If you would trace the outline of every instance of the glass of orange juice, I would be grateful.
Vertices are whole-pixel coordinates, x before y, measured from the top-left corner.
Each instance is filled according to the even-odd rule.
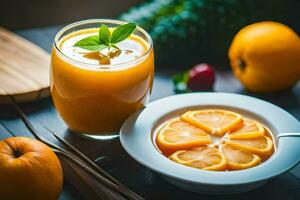
[[[97,51],[92,51],[78,47],[75,44],[84,38],[91,36],[97,36],[99,32],[99,27],[106,26],[111,33],[119,26],[127,23],[115,20],[99,19],[92,19],[78,22],[68,25],[58,32],[55,38],[51,58],[51,91],[54,104],[60,115],[68,126],[71,131],[86,136],[97,139],[112,137],[118,135],[119,130],[124,121],[133,113],[144,106],[148,102],[152,87],[154,72],[154,57],[152,40],[148,33],[141,28],[137,26],[130,36],[118,43],[116,48],[107,48]]]

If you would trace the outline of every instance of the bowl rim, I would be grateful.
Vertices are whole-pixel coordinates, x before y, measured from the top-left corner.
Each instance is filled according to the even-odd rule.
[[[216,185],[228,185],[247,184],[266,180],[278,175],[294,167],[300,161],[300,148],[296,148],[300,146],[300,137],[283,137],[278,139],[278,147],[274,154],[267,160],[261,164],[255,167],[243,170],[220,172],[202,170],[186,166],[173,162],[157,151],[152,141],[152,129],[158,119],[164,116],[168,113],[177,109],[194,106],[227,106],[248,111],[263,117],[267,112],[269,117],[264,117],[276,130],[277,133],[288,132],[300,132],[300,123],[297,119],[281,108],[270,103],[256,98],[244,95],[229,93],[202,92],[200,93],[192,93],[175,95],[157,100],[150,103],[144,108],[128,118],[121,128],[120,133],[120,141],[125,151],[139,163],[163,175],[189,183],[197,184]]]

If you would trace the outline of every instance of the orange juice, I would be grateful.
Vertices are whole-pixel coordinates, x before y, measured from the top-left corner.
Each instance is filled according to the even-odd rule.
[[[138,27],[136,31],[128,38],[118,44],[121,50],[121,54],[111,59],[109,63],[102,64],[99,58],[100,54],[79,48],[73,46],[77,41],[87,36],[93,35],[98,33],[100,24],[105,24],[112,28],[122,22],[111,20],[89,20],[76,23],[65,28],[57,34],[52,52],[51,69],[51,87],[52,97],[56,108],[63,119],[71,130],[77,132],[89,135],[109,135],[117,133],[125,120],[133,113],[144,106],[148,101],[152,86],[154,70],[154,57],[151,38],[145,31]],[[100,53],[107,53],[107,49]]]

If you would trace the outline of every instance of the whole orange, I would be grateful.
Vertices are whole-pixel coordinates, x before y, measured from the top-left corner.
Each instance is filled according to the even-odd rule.
[[[269,21],[265,21],[252,24],[245,27],[238,32],[234,38],[228,52],[231,66],[235,75],[244,85],[248,89],[255,92],[272,92],[289,88],[295,84],[300,79],[300,38],[294,31],[285,25],[280,23]]]
[[[0,200],[57,200],[62,189],[63,181],[63,174],[61,164],[53,151],[46,145],[36,140],[25,137],[13,137],[0,141]]]

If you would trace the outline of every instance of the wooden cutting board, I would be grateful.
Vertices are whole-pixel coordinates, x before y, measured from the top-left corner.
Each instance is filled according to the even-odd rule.
[[[49,79],[50,57],[48,53],[32,43],[1,27],[0,28],[0,104],[10,103],[9,95],[14,96],[17,102],[30,102],[50,95],[49,86]]]

